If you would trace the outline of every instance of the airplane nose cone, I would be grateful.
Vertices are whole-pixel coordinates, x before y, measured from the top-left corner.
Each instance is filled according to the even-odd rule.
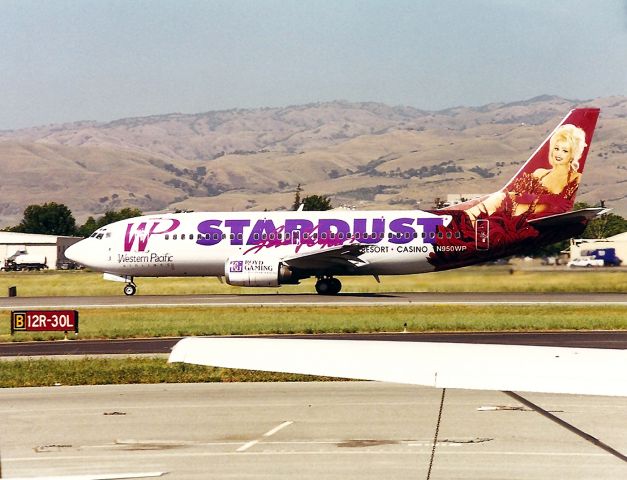
[[[68,259],[80,264],[85,265],[87,264],[88,254],[88,239],[84,239],[72,245],[65,250],[65,255]]]

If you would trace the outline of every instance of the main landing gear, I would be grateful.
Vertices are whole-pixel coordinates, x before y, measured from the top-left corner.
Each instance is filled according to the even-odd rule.
[[[339,293],[342,286],[340,280],[336,278],[332,277],[322,277],[318,279],[315,285],[316,293],[323,295],[335,295]]]
[[[136,286],[133,282],[129,282],[124,286],[124,290],[123,290],[125,295],[130,296],[134,295],[136,292]]]

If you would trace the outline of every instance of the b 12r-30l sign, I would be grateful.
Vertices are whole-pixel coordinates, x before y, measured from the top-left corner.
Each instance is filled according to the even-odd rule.
[[[78,322],[79,318],[78,311],[74,310],[43,310],[39,311],[11,311],[11,335],[16,332],[39,331],[73,331],[78,333]]]

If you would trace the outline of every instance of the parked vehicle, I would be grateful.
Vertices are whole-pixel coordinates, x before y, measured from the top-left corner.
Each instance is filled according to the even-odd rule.
[[[0,270],[7,271],[38,271],[48,268],[46,257],[41,255],[29,254],[25,252],[17,252],[6,259],[4,265]]]
[[[593,256],[583,256],[581,257],[575,258],[569,261],[567,264],[568,267],[600,267],[604,266],[604,261],[601,259],[597,259]]]
[[[619,266],[622,262],[616,255],[615,248],[605,248],[603,249],[597,249],[583,252],[582,251],[583,255],[590,256],[598,260],[602,260],[604,266]]]

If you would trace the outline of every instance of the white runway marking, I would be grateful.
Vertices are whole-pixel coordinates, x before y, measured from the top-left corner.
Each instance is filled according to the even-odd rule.
[[[249,442],[243,445],[236,450],[238,452],[243,452],[249,449],[258,443],[262,440],[271,436],[293,423],[293,421],[285,421],[274,428],[265,433],[259,438],[255,440]]]

